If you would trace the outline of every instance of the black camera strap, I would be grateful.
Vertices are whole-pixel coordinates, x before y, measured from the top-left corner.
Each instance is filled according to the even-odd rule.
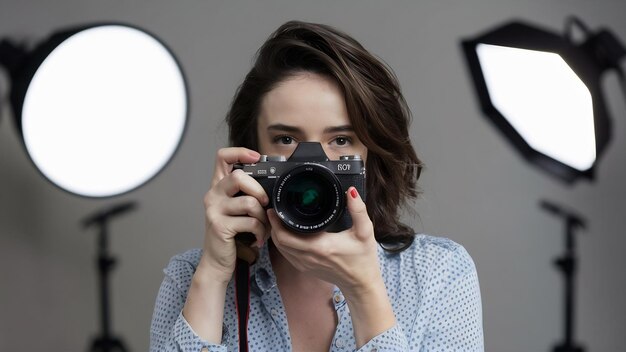
[[[249,314],[250,286],[249,263],[243,259],[237,258],[235,272],[235,293],[236,297],[235,301],[238,320],[239,344],[239,352],[248,352],[247,329]]]

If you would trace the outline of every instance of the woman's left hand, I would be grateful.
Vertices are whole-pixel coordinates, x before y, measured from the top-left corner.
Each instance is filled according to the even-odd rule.
[[[382,283],[382,279],[377,254],[377,243],[374,236],[373,225],[368,215],[365,204],[355,188],[350,186],[347,193],[347,207],[352,219],[353,225],[350,229],[337,233],[323,232],[305,236],[294,234],[286,229],[273,209],[266,211],[271,225],[271,237],[277,249],[296,269],[336,285],[345,294],[362,292]]]
[[[347,194],[347,207],[352,219],[353,225],[350,229],[337,233],[325,232],[304,236],[297,235],[287,231],[273,209],[266,211],[271,225],[271,237],[277,249],[297,270],[308,273],[318,278],[336,285],[346,297],[352,320],[356,345],[358,349],[376,336],[393,327],[396,323],[395,318],[382,277],[377,254],[377,243],[374,236],[373,226],[364,203],[354,187],[349,187]]]

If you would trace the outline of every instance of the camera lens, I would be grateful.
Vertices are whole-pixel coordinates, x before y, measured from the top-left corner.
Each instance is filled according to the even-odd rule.
[[[321,231],[332,223],[340,216],[344,201],[340,183],[334,174],[323,166],[315,164],[308,164],[295,167],[282,175],[274,189],[274,207],[279,216],[288,227],[297,232],[306,233]]]
[[[324,195],[324,189],[327,189],[329,185],[323,180],[310,178],[310,175],[304,174],[300,174],[300,177],[293,180],[286,185],[285,194],[289,202],[303,217],[319,215],[324,209],[329,207],[328,201],[330,199]]]

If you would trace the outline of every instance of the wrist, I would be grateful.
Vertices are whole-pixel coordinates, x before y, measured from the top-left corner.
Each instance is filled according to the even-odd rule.
[[[222,267],[213,262],[206,255],[202,255],[191,282],[200,285],[207,285],[220,287],[228,285],[232,277],[233,271]]]
[[[373,267],[363,270],[358,278],[349,281],[349,284],[339,285],[338,286],[345,296],[354,298],[356,301],[360,296],[367,295],[379,295],[384,291],[386,296],[386,289],[379,266],[377,265]]]
[[[203,339],[213,344],[220,344],[222,336],[222,326],[226,293],[227,289],[228,281],[218,280],[214,274],[210,273],[210,267],[204,267],[199,265],[192,278],[183,309],[182,314],[184,318],[195,333]]]
[[[364,345],[374,337],[386,331],[396,325],[395,316],[384,283],[381,278],[380,282],[375,282],[369,285],[363,286],[357,290],[343,292],[347,302],[353,324],[355,341],[358,349]]]
[[[355,285],[348,288],[340,288],[347,301],[355,305],[366,304],[370,304],[374,301],[388,301],[388,298],[385,285],[381,277],[379,280],[373,280],[361,285]]]

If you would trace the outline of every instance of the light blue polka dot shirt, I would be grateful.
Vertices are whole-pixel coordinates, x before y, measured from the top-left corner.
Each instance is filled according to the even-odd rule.
[[[417,235],[412,245],[403,252],[396,254],[387,253],[379,247],[378,254],[384,280],[397,322],[395,326],[373,338],[357,350],[348,306],[340,290],[336,286],[330,298],[334,305],[338,322],[329,352],[356,351],[360,352],[407,351],[484,351],[480,290],[475,265],[466,250],[460,245],[448,239],[424,235]],[[194,249],[173,257],[164,270],[165,276],[160,288],[154,310],[151,327],[150,351],[200,351],[204,348],[209,351],[238,351],[238,324],[235,306],[234,280],[229,283],[226,294],[222,341],[220,345],[211,344],[197,336],[182,315],[182,311],[193,274],[201,256],[201,249]],[[286,314],[271,266],[267,245],[261,249],[259,259],[250,269],[251,277],[250,309],[248,331],[249,351],[292,351]]]

